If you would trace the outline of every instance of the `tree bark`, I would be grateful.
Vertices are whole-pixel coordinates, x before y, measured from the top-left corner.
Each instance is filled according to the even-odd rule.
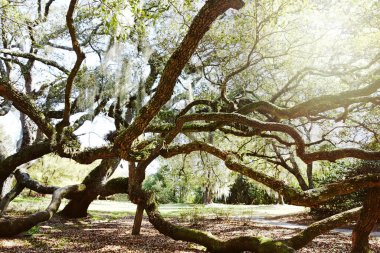
[[[278,200],[279,204],[284,205],[285,204],[284,197],[283,195],[279,194],[278,195]]]
[[[105,185],[104,183],[113,173],[116,169],[121,159],[103,159],[101,163],[94,169],[88,174],[82,183],[86,186],[86,190],[77,194],[73,198],[65,207],[60,213],[60,215],[71,218],[77,218],[86,217],[88,214],[88,208],[91,203],[100,195]]]
[[[158,211],[157,206],[154,200],[154,194],[141,193],[145,195],[140,197],[145,200],[145,209],[148,215],[149,220],[158,231],[163,234],[170,237],[175,240],[179,240],[196,243],[205,246],[209,252],[216,253],[242,252],[249,251],[259,253],[295,253],[295,250],[287,245],[283,242],[261,237],[248,237],[246,236],[238,237],[225,241],[217,238],[209,233],[198,230],[186,228],[174,225],[164,219],[163,218]]]
[[[2,199],[4,197],[11,191],[12,187],[13,180],[13,176],[12,175],[8,177],[0,187],[1,192],[0,195],[0,199]]]
[[[141,229],[141,225],[143,216],[143,212],[145,207],[145,205],[142,201],[141,195],[142,189],[142,184],[145,178],[145,173],[146,167],[142,166],[140,169],[140,167],[136,167],[135,163],[131,162],[129,164],[129,177],[130,183],[128,188],[128,192],[131,200],[133,203],[137,204],[137,207],[135,215],[134,223],[132,231],[132,235],[139,235]]]
[[[352,234],[352,248],[351,253],[367,253],[371,252],[369,244],[369,235],[373,229],[380,217],[380,188],[371,188],[368,192],[363,205],[363,209],[360,215],[358,222],[357,222]]]
[[[205,205],[212,204],[213,202],[212,192],[211,191],[211,187],[207,185],[205,188],[203,199],[203,204]]]
[[[0,217],[4,215],[9,204],[12,200],[20,194],[25,187],[26,186],[19,182],[17,182],[14,188],[10,191],[1,199],[0,204]]]
[[[140,233],[142,221],[143,217],[144,207],[142,204],[138,204],[136,210],[134,221],[133,227],[132,230],[132,235],[139,235]]]
[[[309,187],[309,189],[313,189],[314,188],[313,173],[313,163],[309,163],[311,164],[307,164],[307,175]]]
[[[20,218],[8,219],[4,219],[0,220],[0,237],[9,237],[14,236],[20,233],[28,230],[34,226],[42,222],[50,219],[57,211],[60,205],[62,198],[69,194],[73,192],[85,190],[85,185],[71,185],[73,186],[68,186],[60,188],[54,191],[51,202],[46,210],[35,213],[25,217]]]
[[[310,242],[316,237],[329,231],[335,228],[343,226],[348,224],[352,221],[358,218],[362,209],[363,208],[356,208],[337,214],[312,224],[302,231],[291,238],[283,241],[288,245],[296,250],[300,249],[305,246]]]
[[[20,169],[17,169],[14,174],[17,182],[15,186],[5,197],[1,199],[0,204],[0,216],[4,214],[10,202],[21,193],[24,188],[27,188],[36,192],[44,194],[53,194],[56,189],[57,191],[58,187],[52,186],[48,186],[42,185],[38,182],[30,178],[29,174],[25,172]]]

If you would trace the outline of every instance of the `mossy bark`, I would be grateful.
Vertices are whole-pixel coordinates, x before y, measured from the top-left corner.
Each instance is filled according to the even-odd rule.
[[[377,222],[380,218],[380,188],[373,188],[368,191],[363,205],[363,209],[360,215],[360,217],[353,231],[352,236],[352,253],[367,253],[371,252],[369,242],[369,236]]]
[[[314,238],[331,230],[338,227],[349,224],[352,221],[358,218],[362,209],[363,208],[356,208],[332,216],[312,224],[302,231],[291,238],[283,241],[288,245],[297,250],[301,249],[314,239]]]
[[[186,228],[174,225],[164,219],[163,218],[158,211],[153,195],[148,193],[143,193],[142,199],[145,199],[146,208],[145,209],[148,215],[149,220],[158,231],[163,234],[170,237],[175,240],[181,240],[198,244],[206,247],[209,252],[216,253],[221,253],[240,252],[249,251],[259,253],[293,253],[296,251],[283,242],[261,237],[248,237],[244,236],[235,238],[225,241],[221,240],[209,233],[198,230]]]
[[[20,233],[28,230],[34,226],[42,222],[50,219],[57,211],[60,205],[62,198],[71,193],[84,190],[86,186],[82,185],[71,185],[73,186],[68,186],[60,188],[54,191],[51,202],[46,210],[35,213],[25,217],[9,219],[0,219],[0,237],[9,237],[14,236]]]

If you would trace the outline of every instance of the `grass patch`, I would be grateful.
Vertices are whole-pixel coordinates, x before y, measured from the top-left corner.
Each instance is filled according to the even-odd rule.
[[[18,203],[37,203],[42,201],[46,198],[31,197],[25,196],[20,196],[16,197],[13,201],[13,202]]]
[[[158,207],[163,217],[184,219],[193,221],[206,218],[229,219],[232,217],[239,217],[243,219],[253,217],[264,217],[268,218],[277,216],[301,213],[308,210],[305,208],[288,205],[237,205],[215,204],[208,205],[198,204],[165,204]],[[126,201],[96,200],[90,206],[88,211],[94,220],[101,220],[105,219],[112,220],[128,216],[134,215],[136,210],[136,205]],[[25,197],[18,197],[12,202],[11,202],[9,210],[14,214],[19,212],[24,213],[29,213],[45,209],[48,205],[50,201],[50,197],[48,196],[43,198]],[[60,207],[61,210],[69,200],[64,200]]]
[[[134,214],[135,213],[130,211],[122,212],[113,212],[95,211],[89,211],[89,213],[91,217],[92,220],[114,220],[122,218],[128,216],[133,216]]]
[[[56,240],[56,243],[54,248],[57,249],[62,249],[66,247],[69,243],[69,241],[65,238],[61,238],[58,240]]]
[[[37,234],[41,233],[40,232],[40,226],[35,226],[33,227],[26,232],[24,233],[27,235],[31,236]]]

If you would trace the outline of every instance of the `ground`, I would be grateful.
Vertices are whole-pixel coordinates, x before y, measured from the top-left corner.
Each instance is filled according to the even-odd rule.
[[[47,252],[61,253],[72,252],[134,252],[138,253],[147,252],[205,252],[204,248],[194,244],[183,242],[177,242],[158,233],[148,221],[144,219],[140,236],[132,236],[131,231],[133,220],[132,213],[134,206],[128,203],[103,201],[98,201],[91,206],[91,217],[82,219],[66,220],[56,216],[52,220],[32,229],[26,233],[15,238],[0,239],[0,252],[20,252],[24,253]],[[312,221],[305,211],[308,211],[299,207],[287,206],[234,206],[216,205],[205,208],[197,205],[164,205],[161,210],[166,217],[175,223],[190,227],[209,231],[215,235],[225,239],[240,235],[257,235],[278,238],[285,238],[300,230],[296,227],[281,226],[289,220],[293,223],[308,223]],[[336,253],[350,252],[350,234],[332,232],[326,235],[318,237],[304,249],[297,251],[301,253],[323,252]],[[374,252],[380,252],[380,238],[372,238],[371,243]],[[108,207],[113,207],[116,212],[107,212]],[[269,224],[263,222],[269,220]]]

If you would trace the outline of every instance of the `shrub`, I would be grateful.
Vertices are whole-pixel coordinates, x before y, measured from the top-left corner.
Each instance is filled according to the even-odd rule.
[[[252,182],[246,177],[242,175],[238,175],[235,181],[232,185],[230,189],[230,194],[227,200],[228,204],[271,204],[275,203],[275,199],[271,196],[263,189],[253,182]]]
[[[316,178],[315,181],[316,185],[321,186],[325,184],[336,182],[352,177],[372,173],[380,173],[380,161],[362,161],[355,164],[349,164],[337,163],[329,168],[329,173],[322,178]],[[363,202],[363,198],[366,193],[364,190],[360,190],[351,194],[341,196],[337,196],[333,199],[321,205],[317,208],[311,208],[311,214],[317,218],[320,219],[342,212],[346,211],[353,208],[361,206]]]

